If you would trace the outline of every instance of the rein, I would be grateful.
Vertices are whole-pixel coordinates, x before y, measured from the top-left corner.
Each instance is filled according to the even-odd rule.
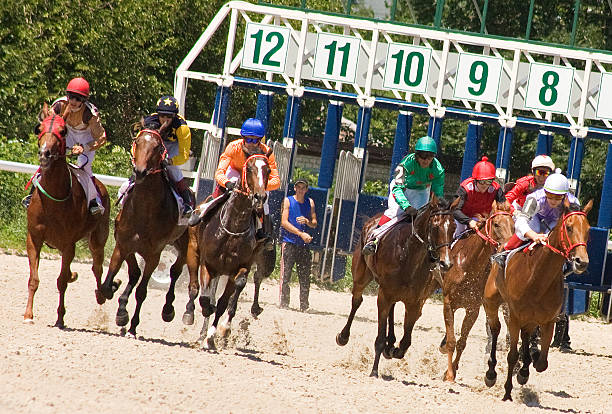
[[[224,223],[223,223],[227,206],[230,203],[226,202],[222,205],[222,209],[220,215],[220,221],[219,219],[221,229],[228,234],[232,236],[241,236],[246,234],[251,231],[251,226],[250,224],[248,225],[246,230],[241,232],[235,232],[229,231]]]
[[[42,186],[39,182],[37,177],[36,177],[38,172],[32,177],[31,181],[34,185],[35,187],[39,189],[40,192],[48,198],[54,201],[59,202],[63,202],[69,199],[72,193],[71,191],[72,187],[72,174],[69,169],[68,171],[69,175],[69,186],[68,193],[66,197],[62,199],[59,199],[55,198],[48,193]]]
[[[444,247],[450,246],[452,244],[452,240],[449,242],[436,245],[432,242],[430,232],[428,232],[428,239],[430,255],[436,260],[440,259],[437,255],[438,250]],[[452,214],[450,210],[445,210],[447,211],[439,211],[431,213],[430,220],[431,216],[444,215],[450,215]]]
[[[484,235],[477,227],[475,230],[476,234],[486,242],[490,244],[496,248],[501,244],[495,240],[490,236],[492,228],[492,219],[497,216],[502,215],[506,215],[511,216],[510,212],[502,211],[498,211],[488,217],[485,223],[485,231]]]
[[[560,242],[562,250],[556,248],[547,243],[544,245],[547,247],[553,252],[562,256],[567,260],[571,259],[570,258],[570,252],[575,248],[579,246],[587,246],[586,242],[579,242],[574,244],[570,244],[569,236],[566,229],[565,223],[568,218],[575,215],[579,215],[587,217],[585,212],[579,211],[575,211],[567,213],[563,216],[561,226],[561,237]]]
[[[161,166],[162,161],[166,159],[168,154],[167,150],[163,142],[163,140],[159,132],[155,130],[151,129],[142,129],[138,134],[134,140],[131,150],[131,163],[135,169],[135,160],[136,140],[144,133],[148,133],[158,139],[159,143],[163,149],[163,151],[160,151],[161,153],[160,163],[158,164],[157,168],[147,168],[145,171],[145,175],[161,173],[160,172],[164,170]]]

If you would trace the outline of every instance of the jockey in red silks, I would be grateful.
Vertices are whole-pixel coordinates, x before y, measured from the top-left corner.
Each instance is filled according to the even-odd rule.
[[[538,155],[532,160],[531,169],[532,174],[523,177],[517,180],[515,185],[511,190],[506,193],[506,198],[511,205],[512,211],[519,210],[521,209],[526,199],[527,195],[543,187],[547,177],[555,170],[555,165],[552,159],[547,155]]]
[[[438,198],[443,198],[444,181],[445,171],[440,162],[435,157],[437,150],[437,144],[430,136],[424,136],[419,139],[415,146],[415,152],[407,155],[399,164],[396,169],[396,175],[389,185],[391,190],[388,200],[388,207],[379,220],[377,227],[370,231],[367,242],[362,249],[362,255],[370,255],[376,252],[379,240],[396,224],[408,216],[416,216],[417,210],[428,203],[432,191]]]
[[[90,85],[84,78],[78,77],[69,81],[66,88],[66,95],[53,102],[51,108],[56,114],[65,118],[65,124],[67,128],[66,141],[66,148],[71,149],[72,154],[78,156],[76,164],[91,177],[87,183],[88,188],[84,188],[89,204],[90,214],[97,216],[105,211],[94,183],[92,168],[96,150],[103,146],[106,142],[106,134],[101,122],[97,108],[88,100],[90,95]],[[27,208],[31,198],[31,193],[22,200],[22,204]]]
[[[463,181],[457,191],[457,196],[460,200],[453,214],[456,223],[455,238],[459,237],[468,227],[475,230],[478,226],[478,220],[477,216],[487,216],[490,212],[494,200],[501,203],[507,200],[500,185],[495,181],[495,166],[489,162],[486,156],[474,165],[471,177]]]

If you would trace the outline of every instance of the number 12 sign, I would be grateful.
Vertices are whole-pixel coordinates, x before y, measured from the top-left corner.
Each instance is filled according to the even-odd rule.
[[[360,39],[355,37],[328,33],[319,33],[317,37],[317,42],[313,75],[316,78],[349,83],[354,83],[357,69],[360,47]]]
[[[285,70],[290,33],[288,28],[272,25],[253,23],[248,23],[245,35],[241,67],[268,72],[283,73]]]

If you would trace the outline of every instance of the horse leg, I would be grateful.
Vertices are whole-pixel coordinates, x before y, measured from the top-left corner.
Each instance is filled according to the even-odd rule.
[[[411,337],[413,328],[416,322],[421,315],[421,308],[417,305],[412,306],[404,301],[405,310],[404,323],[404,335],[400,341],[398,348],[394,349],[393,357],[399,359],[403,358],[407,350],[411,344]]]
[[[251,312],[254,318],[257,318],[263,311],[259,304],[259,292],[261,284],[264,278],[269,276],[274,269],[276,258],[276,249],[268,250],[261,249],[256,258],[257,269],[254,275],[254,297]]]
[[[185,231],[184,235],[179,238],[174,244],[179,253],[175,261],[170,269],[170,274],[171,282],[166,295],[166,301],[162,309],[162,320],[169,322],[173,320],[175,315],[175,311],[173,305],[175,298],[175,286],[177,281],[181,274],[186,261],[186,254],[188,239],[187,231]]]
[[[463,352],[466,347],[467,339],[472,328],[478,317],[479,313],[480,303],[477,308],[466,309],[466,313],[462,323],[461,334],[459,339],[456,344],[455,354],[455,358],[453,362],[453,368],[456,377],[456,371],[458,370],[459,362]]]
[[[109,231],[108,221],[101,219],[93,232],[91,233],[88,241],[89,249],[92,255],[93,260],[92,271],[94,274],[96,281],[96,285],[95,294],[97,303],[101,305],[105,303],[106,299],[101,290],[101,280],[103,273],[104,249],[108,237]],[[73,279],[77,276],[74,272]]]
[[[384,295],[383,289],[379,287],[377,300],[378,316],[378,333],[375,342],[375,355],[373,367],[370,376],[373,377],[378,377],[378,367],[381,355],[386,345],[387,324],[389,311],[391,305]]]
[[[502,400],[505,401],[509,400],[512,401],[511,392],[513,387],[512,380],[514,369],[519,357],[519,353],[517,348],[520,328],[518,322],[511,313],[509,322],[508,327],[510,334],[510,344],[509,351],[507,357],[508,366],[508,370],[506,382],[504,386],[505,390],[505,394]]]
[[[186,254],[186,260],[189,276],[188,295],[189,299],[186,305],[186,309],[182,319],[185,325],[193,325],[194,321],[195,300],[199,292],[198,270],[200,258],[196,237],[192,230],[189,230],[188,248]]]
[[[118,304],[119,304],[116,315],[116,325],[121,327],[126,326],[129,320],[129,315],[126,309],[130,294],[140,278],[141,272],[134,254],[133,253],[124,258],[128,265],[128,281],[123,292],[118,300]]]
[[[222,283],[213,291],[213,296],[216,289],[223,289],[223,293],[219,299],[218,299],[215,311],[214,310],[215,315],[212,323],[208,329],[205,343],[208,349],[216,349],[214,341],[216,334],[218,324],[221,317],[227,308],[229,298],[235,289],[232,279],[230,283],[230,278],[224,275],[217,279]]]
[[[445,325],[445,351],[448,360],[447,365],[447,369],[444,380],[454,382],[456,374],[453,362],[453,357],[456,346],[456,340],[454,332],[454,310],[451,304],[450,298],[446,294],[444,297],[443,309],[443,313]],[[442,351],[442,346],[440,346],[440,351]]]
[[[75,246],[73,245],[62,251],[62,261],[60,273],[57,279],[57,286],[59,294],[59,300],[57,312],[57,320],[54,326],[62,329],[64,328],[65,304],[65,294],[71,275],[70,266],[75,254]]]
[[[42,245],[42,240],[36,239],[28,232],[26,243],[27,254],[29,263],[30,273],[28,284],[28,298],[26,308],[24,315],[23,323],[32,324],[34,323],[33,318],[33,303],[34,297],[39,285],[38,267],[39,267],[40,252]]]
[[[205,265],[203,263],[200,267],[200,275],[202,288],[200,294],[199,303],[200,301],[201,311],[203,316],[208,317],[215,312],[215,295],[217,290],[219,277],[212,279]]]
[[[118,289],[122,281],[115,282],[113,279],[119,271],[124,260],[124,256],[121,251],[119,245],[116,245],[113,251],[108,269],[107,275],[105,280],[99,289],[106,299],[112,299],[114,294]]]
[[[127,331],[136,338],[136,328],[139,323],[139,314],[143,303],[146,298],[147,294],[148,281],[149,281],[151,275],[159,263],[161,251],[158,254],[150,255],[145,259],[145,265],[142,277],[136,289],[135,298],[136,296],[136,304],[134,313],[131,319],[130,329]]]
[[[367,286],[373,279],[373,274],[368,268],[362,256],[357,251],[354,255],[353,268],[352,270],[353,280],[351,310],[345,326],[336,337],[336,342],[339,346],[343,346],[347,344],[349,339],[351,326],[355,315],[363,300],[362,294]]]
[[[517,374],[517,381],[521,386],[527,383],[529,376],[529,365],[531,364],[532,360],[530,353],[530,346],[531,332],[528,332],[527,329],[521,329],[520,333],[521,335],[521,347],[519,351],[522,359],[523,364],[518,373]]]
[[[218,329],[222,337],[227,337],[231,331],[231,322],[236,314],[238,299],[242,291],[246,285],[248,274],[248,270],[245,268],[241,268],[235,278],[234,283],[235,288],[234,291],[229,299],[229,304],[227,310],[227,317]]]
[[[395,347],[396,337],[394,331],[394,308],[395,304],[392,304],[389,310],[386,345],[383,351],[383,355],[387,360],[392,358],[396,348]]]
[[[534,360],[534,367],[537,372],[542,372],[546,370],[548,366],[548,361],[547,359],[551,341],[553,336],[554,330],[554,324],[555,323],[551,322],[540,326],[541,333],[541,337],[540,342],[541,348],[540,353],[537,360]]]
[[[501,325],[498,312],[499,308],[503,301],[495,284],[495,277],[498,273],[495,264],[492,268],[485,286],[483,298],[483,305],[486,315],[488,330],[491,334],[491,340],[490,355],[488,361],[488,369],[485,375],[485,383],[488,387],[492,387],[496,383],[497,375],[495,368],[497,363],[496,354],[498,337],[501,329]]]

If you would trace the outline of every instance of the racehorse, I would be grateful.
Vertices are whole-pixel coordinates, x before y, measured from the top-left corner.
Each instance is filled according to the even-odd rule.
[[[119,305],[116,317],[116,325],[126,326],[130,318],[126,309],[129,296],[140,279],[135,295],[137,302],[128,332],[135,337],[141,308],[147,294],[147,286],[151,275],[159,263],[161,253],[166,245],[171,244],[179,251],[177,257],[170,269],[171,282],[166,295],[166,302],[162,310],[162,319],[166,322],[172,321],[175,314],[173,306],[175,285],[185,264],[188,241],[187,224],[179,224],[179,209],[163,164],[167,154],[161,135],[170,123],[166,123],[158,130],[142,129],[132,143],[132,160],[134,176],[134,187],[124,195],[125,201],[115,220],[115,237],[116,243],[102,290],[107,300],[112,298],[120,283],[113,281],[124,260],[127,262],[129,279],[124,291],[119,298]],[[135,254],[141,255],[145,262],[142,278]]]
[[[101,305],[105,300],[100,291],[104,256],[104,247],[109,233],[109,198],[105,186],[96,179],[95,183],[104,207],[104,213],[97,216],[89,214],[86,192],[78,183],[76,175],[66,161],[66,143],[65,136],[67,131],[64,118],[55,114],[45,103],[39,117],[40,124],[34,129],[38,137],[40,172],[39,178],[33,177],[35,187],[27,213],[27,238],[26,245],[30,269],[30,275],[28,285],[28,299],[24,316],[24,323],[33,323],[33,305],[34,297],[39,285],[38,264],[43,243],[60,251],[62,258],[61,270],[57,280],[59,295],[58,318],[54,326],[64,328],[65,302],[65,295],[67,284],[75,281],[78,276],[76,272],[71,272],[70,266],[75,254],[75,243],[86,237],[93,260],[92,270],[96,279],[96,300]]]
[[[446,329],[446,346],[441,346],[440,350],[448,355],[448,366],[445,376],[445,380],[454,381],[461,356],[465,348],[468,335],[479,314],[484,288],[490,269],[490,257],[500,245],[508,240],[514,232],[514,224],[508,203],[498,203],[494,201],[490,214],[484,222],[484,232],[481,231],[482,227],[473,232],[468,236],[458,240],[451,249],[452,266],[448,272],[444,275],[442,288],[444,297],[443,310]],[[465,308],[465,314],[462,324],[460,340],[456,341],[454,330],[454,313],[461,308]],[[453,355],[456,350],[456,355],[453,362]]]
[[[454,227],[451,211],[458,203],[458,199],[447,209],[441,210],[438,199],[434,195],[429,203],[421,208],[412,222],[403,221],[394,226],[382,239],[377,252],[373,255],[364,257],[361,252],[369,231],[375,226],[380,215],[374,217],[367,221],[362,230],[360,242],[353,253],[352,269],[353,281],[351,310],[346,325],[336,337],[337,345],[344,346],[348,342],[353,319],[357,310],[363,301],[362,292],[374,278],[379,284],[377,303],[378,309],[378,334],[375,341],[375,360],[370,376],[377,377],[380,355],[401,359],[410,345],[412,330],[422,311],[422,307],[439,282],[434,277],[434,273],[448,270],[451,265],[449,253]],[[394,303],[401,301],[405,304],[404,335],[397,348],[395,347],[394,320]]]
[[[483,303],[492,335],[492,346],[484,383],[490,387],[496,383],[496,345],[501,326],[498,316],[498,309],[503,300],[508,303],[509,311],[508,329],[510,336],[510,346],[507,358],[508,364],[508,372],[503,400],[511,400],[512,378],[514,367],[519,357],[517,346],[520,332],[523,365],[517,374],[517,381],[523,386],[529,378],[529,366],[532,362],[537,372],[543,372],[548,366],[547,358],[555,321],[561,310],[563,303],[563,266],[566,261],[570,262],[573,273],[580,274],[588,268],[589,259],[586,247],[590,228],[586,215],[592,207],[592,200],[588,202],[582,211],[578,210],[573,211],[566,198],[564,202],[562,216],[555,227],[550,233],[545,245],[524,249],[507,258],[505,274],[495,262],[492,266],[484,291]],[[541,330],[540,351],[529,353],[529,338],[539,324]]]
[[[214,350],[214,339],[220,317],[228,310],[227,318],[219,329],[223,335],[229,334],[231,322],[236,312],[238,298],[246,283],[248,274],[261,246],[257,244],[255,237],[254,215],[258,216],[262,211],[267,195],[265,191],[271,171],[268,162],[271,150],[266,154],[258,154],[248,155],[242,170],[242,177],[239,188],[233,189],[221,207],[215,210],[207,221],[189,229],[190,234],[187,261],[190,276],[189,291],[189,299],[183,321],[188,324],[193,323],[194,301],[199,292],[198,268],[202,290],[199,300],[205,320],[202,332],[202,337],[210,316],[214,311],[215,315],[213,322],[207,332],[204,345]],[[218,277],[221,285],[219,290],[223,292],[216,305],[216,310],[213,305],[215,297],[216,284],[212,283]]]

